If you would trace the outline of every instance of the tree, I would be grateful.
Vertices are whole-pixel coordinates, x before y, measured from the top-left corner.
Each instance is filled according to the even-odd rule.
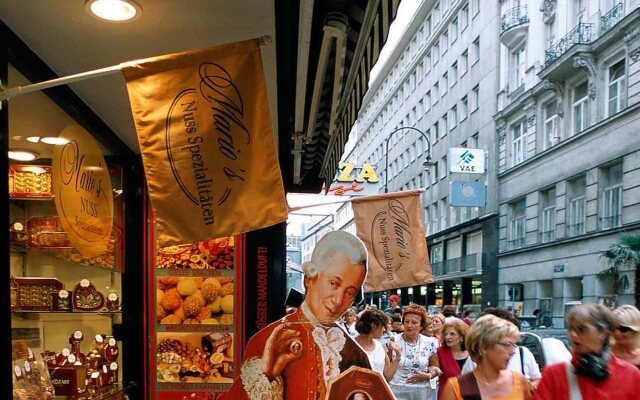
[[[620,267],[631,266],[635,270],[634,289],[634,299],[636,307],[640,307],[640,234],[635,233],[633,234],[626,234],[621,236],[619,242],[612,245],[600,255],[607,259],[608,268],[602,271],[598,275],[598,279],[607,278],[612,278],[614,281],[614,291],[617,295],[619,291],[624,290],[629,286],[628,276],[620,273]]]

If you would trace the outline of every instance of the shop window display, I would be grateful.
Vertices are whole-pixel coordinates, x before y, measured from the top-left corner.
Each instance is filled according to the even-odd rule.
[[[113,161],[114,155],[105,144],[100,143],[73,118],[42,92],[12,99],[8,107],[9,143],[9,242],[13,397],[19,399],[71,398],[75,396],[90,398],[121,398],[129,385],[123,378],[121,364],[127,361],[120,355],[121,339],[114,328],[122,323],[122,280],[125,269],[124,254],[124,182],[122,166]],[[19,71],[9,66],[8,86],[31,84]],[[32,158],[18,157],[30,153]]]

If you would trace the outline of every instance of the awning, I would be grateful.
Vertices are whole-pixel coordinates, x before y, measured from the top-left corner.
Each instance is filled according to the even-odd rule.
[[[278,76],[280,155],[287,190],[295,192],[307,191],[318,192],[322,184],[330,182],[333,178],[350,131],[354,124],[368,85],[370,73],[388,36],[390,25],[396,15],[400,0],[316,1],[300,1],[300,8],[284,10],[286,4],[277,4],[277,26],[281,26],[279,18],[296,15],[299,25],[295,30],[295,40],[283,40],[282,34],[294,35],[294,31],[278,32]],[[294,60],[295,68],[282,68],[286,58]],[[290,42],[295,42],[297,51],[295,57],[286,46]],[[282,154],[286,148],[291,154]],[[281,145],[286,139],[288,146]]]

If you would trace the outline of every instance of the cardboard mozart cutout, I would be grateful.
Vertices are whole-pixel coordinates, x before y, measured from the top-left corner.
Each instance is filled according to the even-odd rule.
[[[304,282],[306,293],[303,303],[293,312],[264,328],[252,337],[248,342],[240,372],[228,394],[228,399],[266,399],[275,400],[328,399],[330,385],[338,380],[339,376],[353,366],[367,370],[371,369],[366,353],[336,322],[355,301],[360,299],[367,270],[367,250],[357,237],[342,231],[328,232],[317,244],[310,261],[303,264]],[[358,391],[354,385],[352,395]]]

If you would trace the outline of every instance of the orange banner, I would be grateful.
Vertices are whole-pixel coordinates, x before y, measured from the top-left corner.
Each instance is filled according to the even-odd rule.
[[[172,54],[123,64],[123,69],[135,122],[152,206],[155,217],[158,240],[161,247],[228,236],[272,225],[287,220],[287,208],[271,124],[259,46],[254,39],[201,50]]]
[[[432,274],[429,262],[420,201],[420,191],[416,190],[369,196],[352,200],[353,209],[358,237],[364,242],[369,253],[369,268],[364,287],[366,292],[370,292],[425,284],[433,282]]]

